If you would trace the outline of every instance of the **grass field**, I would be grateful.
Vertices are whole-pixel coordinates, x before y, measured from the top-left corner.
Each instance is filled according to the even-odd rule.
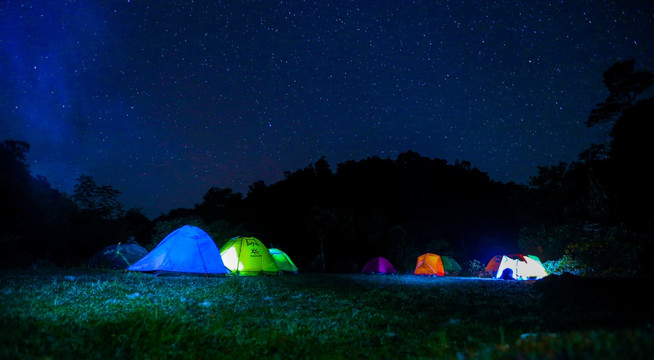
[[[52,271],[0,272],[0,359],[64,358],[91,359],[121,358],[131,359],[344,359],[648,359],[654,357],[652,307],[637,282],[613,282],[609,284],[596,282],[525,282],[470,278],[435,278],[410,275],[380,276],[349,274],[307,274],[253,277],[156,276],[134,272],[69,269]]]

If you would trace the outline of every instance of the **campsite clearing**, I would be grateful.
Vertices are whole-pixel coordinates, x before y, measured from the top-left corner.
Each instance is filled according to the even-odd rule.
[[[517,353],[548,354],[550,359],[562,354],[574,358],[570,351],[610,358],[642,358],[651,354],[654,346],[651,342],[653,313],[634,282],[612,282],[620,290],[607,299],[605,283],[570,283],[562,277],[550,277],[537,282],[471,278],[343,274],[301,274],[249,277],[156,276],[135,272],[85,269],[12,272],[0,273],[0,330],[3,334],[0,344],[0,358],[68,358],[73,350],[76,358],[253,358],[270,359],[397,358],[490,359],[515,358]]]

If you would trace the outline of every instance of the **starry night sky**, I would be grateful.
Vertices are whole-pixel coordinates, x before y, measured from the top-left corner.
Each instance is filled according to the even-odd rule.
[[[128,207],[142,207],[150,218],[178,207],[193,207],[212,185],[244,193],[258,179],[270,184],[283,179],[283,172],[304,168],[324,155],[334,171],[338,163],[375,156],[394,159],[408,149],[431,158],[468,161],[496,181],[526,183],[543,166],[572,161],[592,143],[604,142],[607,128],[584,126],[591,109],[608,94],[602,82],[602,73],[618,60],[636,59],[636,68],[654,71],[654,2],[647,0],[619,1],[246,1],[4,1],[0,6],[0,139],[26,140],[32,147],[27,157],[33,174],[46,176],[52,187],[70,194],[80,173],[92,176],[99,185],[110,185],[122,192],[120,200]]]

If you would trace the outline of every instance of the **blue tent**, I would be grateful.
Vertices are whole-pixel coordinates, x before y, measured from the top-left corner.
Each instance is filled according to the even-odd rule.
[[[127,268],[127,270],[147,272],[158,271],[210,274],[224,274],[229,272],[225,266],[220,255],[220,252],[210,235],[201,229],[190,225],[185,225],[169,234],[150,252],[137,262]]]

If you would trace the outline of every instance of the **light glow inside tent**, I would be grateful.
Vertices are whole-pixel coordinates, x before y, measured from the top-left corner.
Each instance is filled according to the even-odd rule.
[[[297,273],[298,269],[297,267],[286,253],[279,249],[275,248],[270,248],[269,251],[275,262],[280,271],[291,272]]]
[[[254,276],[264,274],[274,275],[279,274],[280,271],[269,251],[261,241],[253,237],[235,237],[226,242],[220,251],[220,255],[225,266],[235,275],[248,276]]]
[[[535,280],[540,279],[548,275],[548,274],[537,256],[530,255],[510,257],[505,255],[503,256],[496,275],[496,278],[502,278],[503,273],[508,269],[510,272],[512,277],[517,280]]]
[[[243,270],[244,266],[239,260],[238,254],[235,248],[234,249],[233,247],[228,249],[223,253],[221,255],[223,262],[228,269],[232,269]]]
[[[444,276],[445,274],[442,261],[440,256],[436,254],[431,253],[427,253],[418,257],[416,267],[413,274],[420,275],[429,275]]]
[[[362,272],[367,273],[380,273],[385,274],[390,273],[392,274],[397,272],[393,266],[390,261],[385,258],[381,257],[377,257],[368,261],[364,267],[363,266]]]

